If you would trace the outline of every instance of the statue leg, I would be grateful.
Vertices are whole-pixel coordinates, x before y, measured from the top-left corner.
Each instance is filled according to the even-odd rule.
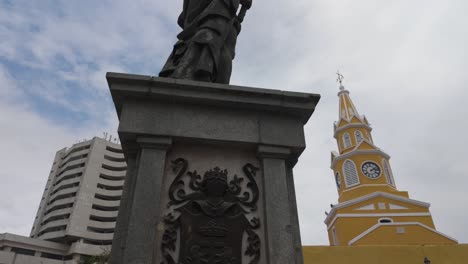
[[[196,69],[196,63],[199,57],[201,52],[201,48],[197,43],[191,42],[180,59],[174,71],[170,77],[181,79],[189,79],[194,80]]]
[[[217,77],[215,81],[216,83],[229,84],[232,70],[232,58],[229,51],[224,46],[219,58]]]

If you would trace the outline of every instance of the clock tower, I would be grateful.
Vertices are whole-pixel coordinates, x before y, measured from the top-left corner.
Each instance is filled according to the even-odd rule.
[[[364,115],[360,115],[352,101],[349,92],[342,84],[343,77],[338,73],[340,85],[339,98],[339,119],[334,125],[334,137],[337,141],[338,151],[331,152],[331,167],[339,196],[337,205],[333,205],[325,220],[331,245],[349,246],[356,245],[420,245],[457,244],[456,240],[436,231],[429,208],[428,203],[410,199],[408,192],[398,190],[390,164],[390,156],[382,150],[376,146],[372,137],[372,128]]]

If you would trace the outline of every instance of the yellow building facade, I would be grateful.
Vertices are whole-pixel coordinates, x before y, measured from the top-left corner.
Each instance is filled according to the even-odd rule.
[[[458,245],[433,245],[429,246],[417,245],[374,246],[303,246],[304,263],[307,264],[464,264],[468,263],[468,245]]]
[[[372,129],[366,117],[359,114],[349,95],[349,91],[341,85],[339,95],[339,119],[334,125],[334,135],[339,149],[331,153],[331,167],[333,171],[339,197],[338,204],[333,205],[325,220],[327,227],[330,244],[334,246],[393,245],[452,245],[457,244],[456,240],[436,230],[429,208],[430,204],[416,200],[410,199],[408,192],[398,190],[390,164],[390,156],[376,146],[372,137]]]

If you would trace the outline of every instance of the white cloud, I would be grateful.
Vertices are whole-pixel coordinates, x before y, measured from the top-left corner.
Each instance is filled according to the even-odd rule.
[[[104,114],[105,118],[99,124],[89,123],[78,129],[73,129],[50,121],[46,118],[35,113],[26,102],[21,102],[21,94],[18,89],[18,85],[11,77],[8,72],[0,66],[0,122],[0,128],[1,132],[0,143],[3,149],[0,153],[2,168],[0,172],[1,187],[0,198],[0,233],[7,232],[28,235],[34,219],[50,169],[56,151],[72,144],[79,140],[92,137],[103,131],[108,131],[112,132],[116,130],[116,117],[115,113]]]

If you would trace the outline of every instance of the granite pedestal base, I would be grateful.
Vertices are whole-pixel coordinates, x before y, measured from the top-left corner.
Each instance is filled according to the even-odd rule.
[[[319,100],[319,95],[170,79],[114,73],[107,73],[107,79],[120,121],[118,132],[128,165],[128,169],[112,249],[111,264],[139,264],[182,263],[200,263],[195,259],[204,257],[210,263],[255,263],[268,264],[303,263],[292,168],[305,148],[303,127],[312,114]],[[214,177],[229,185],[222,199],[209,198],[219,194],[207,182]],[[222,244],[229,240],[231,245]]]

